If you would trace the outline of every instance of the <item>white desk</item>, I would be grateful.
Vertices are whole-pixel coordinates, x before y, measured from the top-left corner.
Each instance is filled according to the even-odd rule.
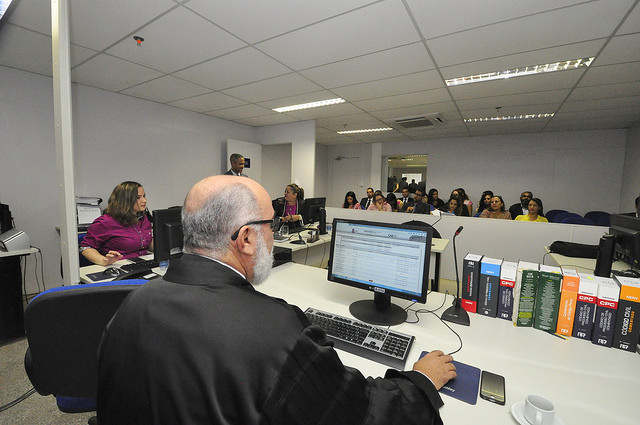
[[[444,406],[440,411],[445,424],[518,424],[509,412],[512,405],[523,400],[527,394],[539,393],[554,401],[559,417],[567,424],[584,425],[589,424],[626,425],[639,423],[638,396],[640,392],[640,358],[638,354],[594,345],[590,342],[573,338],[565,340],[532,328],[516,328],[508,321],[470,314],[471,327],[449,325],[462,337],[464,347],[453,357],[457,360],[504,376],[506,381],[506,403],[503,407],[478,398],[476,405],[471,405],[443,395]],[[372,298],[374,294],[326,281],[326,270],[289,263],[274,269],[269,279],[257,287],[259,291],[281,298],[301,308],[313,307],[349,317],[348,305],[355,300]],[[422,351],[440,349],[449,353],[459,347],[458,338],[431,314],[421,314],[418,324],[403,324],[393,328],[416,337],[405,368],[410,369]],[[342,351],[337,351],[344,364],[358,368],[367,376],[382,376],[386,370],[385,366]],[[441,305],[445,294],[431,292],[425,305],[414,306],[435,309]],[[404,307],[410,303],[395,298],[395,303]],[[450,296],[444,306],[450,306]],[[409,312],[409,319],[415,318]]]

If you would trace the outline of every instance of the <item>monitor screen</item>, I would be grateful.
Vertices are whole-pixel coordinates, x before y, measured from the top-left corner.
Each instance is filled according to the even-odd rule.
[[[172,208],[157,210],[153,210],[153,232],[154,260],[158,262],[165,261],[177,256],[181,255],[183,244],[183,235],[181,219],[181,207],[174,207]]]
[[[316,198],[309,198],[305,199],[304,211],[302,213],[305,224],[310,224],[320,221],[320,210],[325,207],[326,201],[326,197],[320,197]]]
[[[640,270],[640,218],[628,215],[620,214],[610,214],[610,226],[609,233],[615,235],[615,241],[614,258],[629,264],[633,269]]]
[[[389,325],[400,324],[406,320],[406,310],[390,302],[391,296],[425,304],[429,279],[429,267],[433,229],[424,227],[343,219],[335,218],[333,224],[328,280],[373,292],[375,298],[358,301],[350,305],[350,313],[358,319],[368,323],[379,325]]]

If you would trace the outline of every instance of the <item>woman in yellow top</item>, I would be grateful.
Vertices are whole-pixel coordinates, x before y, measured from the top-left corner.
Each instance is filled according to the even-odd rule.
[[[515,220],[522,221],[547,222],[549,221],[544,217],[538,214],[543,209],[542,201],[538,198],[532,198],[528,205],[528,215],[520,215],[516,216]]]

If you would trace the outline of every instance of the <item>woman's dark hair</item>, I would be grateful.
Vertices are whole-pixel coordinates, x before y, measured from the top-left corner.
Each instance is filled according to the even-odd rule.
[[[477,207],[476,213],[480,213],[484,210],[489,208],[489,204],[485,206],[484,202],[484,198],[487,196],[493,197],[494,195],[492,191],[488,190],[483,192]]]
[[[458,204],[456,209],[453,213],[457,216],[461,216],[463,212],[463,208],[464,206],[463,202],[460,198],[461,197],[453,195],[455,196],[450,197],[446,204],[446,208],[448,212],[449,211],[450,200],[455,200]]]
[[[386,197],[386,202],[391,206],[392,210],[393,211],[397,211],[398,207],[398,204],[396,195],[393,193],[388,193]]]
[[[453,192],[457,192],[458,195],[463,201],[468,200],[470,199],[463,188],[457,188],[452,191],[451,195],[453,198]]]
[[[296,196],[297,201],[298,200],[304,200],[304,189],[296,184],[292,183],[287,186],[288,187],[289,187]]]
[[[434,193],[438,192],[438,190],[434,188],[432,188],[428,191],[427,202],[427,203],[435,206],[435,201],[433,197]]]
[[[352,197],[354,207],[357,203],[357,201],[355,193],[352,191],[348,191],[345,196],[344,202],[343,204],[343,208],[348,208],[349,206],[347,198],[350,197]]]
[[[539,208],[538,213],[539,216],[543,216],[544,218],[543,210],[543,206],[542,202],[540,198],[532,198],[530,202],[533,201],[537,204]]]
[[[499,198],[502,203],[502,205],[500,211],[504,212],[505,210],[505,204],[503,199],[501,195],[495,195],[491,198]]]
[[[133,210],[138,198],[138,188],[143,186],[135,181],[126,181],[117,185],[113,190],[109,198],[107,207],[104,211],[104,213],[112,217],[124,225],[136,223],[138,220],[138,213]]]

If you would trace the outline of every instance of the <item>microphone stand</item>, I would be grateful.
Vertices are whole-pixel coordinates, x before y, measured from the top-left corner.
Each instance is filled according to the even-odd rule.
[[[456,248],[455,242],[457,235],[459,235],[463,228],[461,225],[455,233],[453,239],[454,265],[456,273],[457,289],[456,297],[453,302],[453,305],[443,312],[441,318],[442,320],[466,326],[470,326],[470,321],[468,313],[461,305],[459,272],[458,272]]]

